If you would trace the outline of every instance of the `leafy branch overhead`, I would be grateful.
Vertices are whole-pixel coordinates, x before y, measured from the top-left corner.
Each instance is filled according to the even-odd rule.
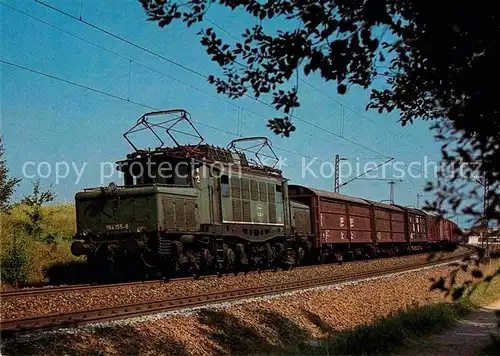
[[[491,259],[497,259],[500,257],[500,253],[493,253],[488,257],[485,256],[485,251],[482,249],[477,249],[478,254],[477,258],[466,257],[459,263],[451,264],[452,269],[449,273],[448,277],[441,277],[437,279],[431,279],[431,290],[436,290],[442,292],[445,297],[451,297],[452,300],[457,300],[463,297],[472,295],[477,288],[482,285],[488,286],[492,281],[500,275],[500,267],[491,273],[484,275],[480,268],[482,264],[486,266]],[[461,271],[470,273],[471,279],[466,280],[461,284],[457,282],[457,274]]]
[[[357,9],[348,2],[341,3],[327,2],[321,4],[314,1],[297,2],[287,1],[270,1],[263,3],[256,1],[222,1],[216,2],[232,9],[241,9],[256,17],[260,23],[244,31],[241,35],[242,40],[234,43],[225,43],[211,27],[200,32],[201,42],[210,58],[221,66],[224,74],[222,78],[209,77],[209,81],[215,84],[218,92],[224,93],[233,98],[240,97],[250,91],[256,97],[266,93],[273,94],[273,105],[285,113],[283,120],[270,120],[271,127],[281,133],[286,133],[294,129],[289,125],[291,109],[299,106],[296,86],[290,89],[285,89],[287,83],[293,76],[297,67],[302,64],[305,75],[318,71],[324,79],[338,81],[338,92],[345,93],[347,83],[359,84],[364,87],[368,87],[376,74],[376,53],[379,52],[380,40],[372,34],[371,28],[381,22],[391,24],[390,15],[375,16],[383,12],[376,3]],[[197,22],[203,22],[206,11],[214,1],[195,0],[180,4],[172,1],[152,0],[140,1],[148,13],[150,21],[157,21],[160,27],[164,27],[176,19],[181,19],[189,26]],[[289,31],[281,30],[274,34],[266,33],[264,19],[278,21],[289,20],[298,25]]]
[[[166,0],[139,0],[149,19],[164,27],[175,21],[183,21],[188,27],[197,24],[201,26],[200,41],[206,52],[222,69],[221,76],[209,75],[208,80],[215,85],[218,92],[236,98],[246,95],[260,96],[266,94],[271,96],[273,106],[283,112],[283,117],[271,119],[268,125],[276,134],[289,135],[294,129],[292,112],[300,103],[295,74],[305,76],[316,72],[326,81],[335,82],[339,94],[345,94],[349,86],[356,85],[371,89],[370,102],[366,109],[375,109],[379,112],[399,110],[402,126],[419,119],[434,120],[437,138],[443,141],[443,154],[468,162],[480,160],[486,164],[480,171],[494,185],[492,191],[500,190],[500,137],[499,101],[494,90],[500,78],[498,72],[500,27],[495,5],[491,2],[479,4],[442,1],[432,3],[416,0],[263,0],[189,0],[185,2]],[[216,6],[242,12],[255,18],[254,25],[235,35],[230,42],[224,41],[206,18],[207,11]],[[491,209],[498,219],[498,204]]]

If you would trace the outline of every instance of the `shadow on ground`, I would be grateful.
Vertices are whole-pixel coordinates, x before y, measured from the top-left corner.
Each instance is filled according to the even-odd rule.
[[[145,273],[141,268],[141,264],[118,265],[112,270],[104,266],[91,266],[85,261],[74,261],[70,262],[55,263],[43,272],[48,279],[50,285],[65,285],[89,283],[115,283],[137,281],[146,279]]]
[[[258,328],[250,325],[243,320],[232,315],[223,310],[204,310],[199,313],[199,320],[200,324],[208,326],[211,330],[206,336],[216,344],[216,349],[211,351],[215,354],[225,353],[230,354],[282,354],[299,353],[308,348],[307,343],[313,338],[309,331],[290,319],[284,317],[280,314],[269,310],[259,310],[257,316],[259,321]],[[305,316],[322,331],[333,331],[334,328],[322,321],[318,314],[303,310]]]
[[[56,263],[52,265],[44,271],[45,276],[49,279],[49,284],[54,285],[69,284],[73,284],[92,283],[93,279],[88,270],[88,265],[84,262],[78,261],[74,261],[74,262]]]
[[[226,354],[230,355],[253,354],[302,354],[312,347],[309,341],[313,339],[309,331],[293,321],[275,312],[267,310],[256,311],[258,322],[255,327],[242,318],[238,318],[224,310],[203,310],[198,312],[197,317],[199,323],[201,340],[189,340],[199,348],[201,342],[204,352],[215,355]],[[190,354],[185,344],[186,340],[182,340],[171,337],[168,333],[159,331],[150,333],[134,326],[114,326],[95,329],[93,333],[59,334],[48,335],[40,339],[23,342],[3,342],[1,353],[7,355],[150,355],[175,355],[186,356]],[[322,331],[329,332],[334,330],[331,326],[323,322],[319,316],[303,309],[303,315]]]
[[[95,336],[89,336],[89,334],[65,334],[48,336],[41,339],[20,343],[2,343],[2,355],[8,355],[124,355],[142,355],[146,354],[161,355],[171,355],[186,356],[190,355],[181,342],[167,337],[165,334],[145,336],[137,331],[133,326],[116,326],[114,327],[104,327],[100,328],[95,331]],[[88,340],[92,337],[92,341]]]

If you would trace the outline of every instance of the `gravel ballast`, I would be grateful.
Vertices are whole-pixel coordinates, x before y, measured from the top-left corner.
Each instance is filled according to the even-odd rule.
[[[341,265],[334,264],[318,266],[302,269],[295,269],[290,271],[268,272],[256,274],[233,276],[224,276],[220,278],[207,278],[199,280],[185,280],[167,283],[158,283],[122,286],[112,286],[105,288],[49,294],[38,296],[28,296],[16,298],[3,299],[1,305],[1,316],[2,320],[81,311],[125,304],[194,295],[213,292],[275,284],[299,280],[339,275],[363,271],[372,271],[426,262],[428,258],[428,253],[409,256],[379,259],[357,262],[348,262]],[[451,253],[441,254],[434,256],[434,260],[448,257]],[[464,251],[460,249],[453,254]]]
[[[444,301],[442,293],[430,290],[430,279],[447,275],[452,267],[446,266],[398,274],[391,277],[374,279],[367,281],[300,293],[225,307],[211,308],[134,324],[127,323],[76,332],[55,334],[24,342],[4,344],[4,354],[20,353],[25,354],[86,354],[90,353],[111,354],[139,354],[144,355],[161,354],[200,355],[280,352],[294,344],[323,336],[334,331],[344,330],[416,306]],[[458,282],[462,282],[471,275],[461,272],[458,276]]]

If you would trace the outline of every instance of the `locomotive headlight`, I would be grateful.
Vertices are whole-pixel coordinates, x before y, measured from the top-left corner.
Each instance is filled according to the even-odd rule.
[[[147,231],[147,227],[142,225],[137,227],[137,232],[139,233],[143,233]]]

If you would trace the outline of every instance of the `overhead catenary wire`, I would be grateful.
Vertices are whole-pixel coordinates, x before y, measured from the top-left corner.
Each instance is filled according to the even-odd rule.
[[[196,86],[171,76],[154,68],[141,63],[131,58],[109,49],[105,47],[64,29],[25,12],[8,5],[4,3],[0,2],[0,5],[7,7],[32,19],[48,26],[88,44],[93,46],[124,60],[145,69],[188,87],[227,104],[234,106],[251,114],[263,118],[268,118],[263,115],[242,107],[229,100],[224,99],[219,96],[212,94],[207,91]]]
[[[219,96],[211,94],[205,90],[193,85],[173,77],[153,68],[136,61],[130,58],[86,39],[80,36],[59,27],[39,18],[22,11],[4,3],[0,2],[0,5],[7,7],[32,19],[66,34],[111,54],[136,65],[174,81],[189,87],[195,90],[203,93],[225,103],[236,107],[253,115],[267,119],[267,117],[263,115],[242,107],[228,100],[224,99]],[[326,140],[323,137],[322,140]]]
[[[344,136],[344,126],[345,114],[344,110],[347,110],[354,114],[358,116],[362,119],[375,125],[395,136],[400,138],[422,149],[423,149],[423,146],[414,142],[408,138],[405,137],[401,134],[396,132],[369,118],[346,105],[341,102],[322,90],[318,88],[305,79],[303,78],[299,78],[297,74],[297,80],[302,82],[311,88],[339,105],[340,105],[342,111],[341,120],[341,128],[340,132],[342,137]],[[204,20],[211,24],[220,30],[227,35],[231,37],[236,41],[241,42],[241,38],[239,38],[223,27],[219,25],[215,22],[204,16]],[[385,29],[384,32],[385,35]]]
[[[310,87],[323,95],[333,101],[340,105],[344,116],[344,109],[375,125],[386,131],[394,136],[399,137],[404,140],[422,149],[423,149],[423,146],[414,142],[408,138],[403,137],[403,135],[396,132],[369,118],[346,105],[334,98],[330,95],[319,89],[309,82],[302,79],[300,80]]]
[[[38,18],[0,2],[0,4],[5,6],[26,16],[42,23],[64,33],[107,52],[125,60],[139,66],[177,82],[196,90],[223,102],[236,107],[240,110],[249,112],[249,113],[259,117],[266,118],[265,116],[242,107],[230,101],[223,99],[219,96],[211,94],[204,90],[166,74],[155,69],[142,64],[130,58],[108,49],[102,46],[63,29]],[[312,158],[311,154],[307,155],[301,155],[289,150],[285,152],[294,154],[301,157],[313,159]],[[328,162],[318,158],[317,159],[321,162]],[[131,98],[127,98],[129,102]],[[277,148],[284,151],[282,148]],[[240,133],[236,134],[241,136]],[[326,139],[322,138],[320,139],[324,140]]]
[[[207,79],[209,77],[204,74],[198,71],[188,67],[178,62],[172,60],[166,57],[147,48],[137,44],[121,36],[115,34],[105,29],[73,15],[56,7],[41,1],[37,0],[32,0],[39,4],[63,15],[73,19],[86,25],[96,30],[106,34],[131,46],[157,57],[183,69],[187,71]]]
[[[208,76],[198,71],[162,55],[125,38],[111,32],[85,20],[79,18],[71,14],[56,7],[39,0],[32,0],[35,2],[58,13],[68,17],[74,20],[82,23],[96,30],[106,34],[127,44],[168,62],[183,69],[199,76],[208,80]],[[390,157],[367,146],[360,144],[353,140],[348,139],[314,123],[308,121],[295,115],[289,115],[294,119],[305,124],[339,138],[354,145],[362,148],[378,155],[382,155],[386,157]],[[248,94],[245,94],[245,96],[276,111],[280,111],[270,104]]]
[[[136,105],[148,109],[158,111],[162,109],[137,101],[127,99],[127,98],[97,89],[72,81],[47,73],[24,66],[2,59],[0,59],[0,63],[28,72],[42,76],[84,89],[105,96],[118,100]],[[234,132],[222,129],[218,127],[194,120],[191,121],[201,126],[209,128],[219,132],[227,134],[236,137],[242,137],[242,136]],[[273,145],[273,147],[279,150],[293,154],[298,156],[312,159],[312,157],[298,153],[294,151]],[[326,162],[318,158],[315,158],[319,161]]]
[[[375,170],[393,160],[395,158],[391,158],[381,163],[375,167],[360,174],[341,184],[339,187],[342,187],[355,180],[359,179],[363,176],[374,170]]]
[[[147,66],[85,39],[81,37],[38,18],[0,2],[1,5],[8,7],[14,10],[54,28],[59,30],[99,48],[122,58],[128,61],[169,78],[220,100],[238,107],[254,115],[266,117],[239,106],[231,102],[223,99],[218,96],[212,95],[204,90],[167,75]],[[137,44],[90,23],[45,3],[41,1],[35,0],[38,3],[73,19],[83,23],[88,26],[107,34],[128,44],[160,58],[206,78],[204,74],[186,67],[179,63],[169,59]],[[320,126],[297,117],[293,117],[309,125],[315,127],[319,130],[323,131],[340,138],[354,145],[386,157],[389,157],[370,148],[336,134]],[[222,130],[206,124],[201,123],[199,124],[236,136],[240,135],[224,130]],[[86,88],[111,97],[119,98],[113,94],[101,91],[91,88]],[[249,95],[250,98],[259,102],[276,110],[273,106]],[[128,99],[126,101],[146,107],[150,106]],[[81,84],[72,82],[59,78],[68,83],[79,86],[83,88]],[[289,150],[288,151],[298,156],[311,158],[313,157],[295,153]],[[53,78],[56,76],[50,76]],[[327,161],[319,160],[325,162]]]
[[[87,90],[118,100],[156,111],[160,110],[159,108],[136,101],[130,100],[126,98],[97,89],[72,81],[68,80],[46,73],[23,66],[1,59],[0,58],[0,63],[35,74],[55,80]],[[219,128],[205,123],[194,120],[191,121],[201,126],[236,137],[242,137],[236,133]],[[273,145],[275,149],[292,154],[297,156],[316,160],[320,162],[331,163],[320,159],[319,158],[301,154],[291,150]],[[392,158],[374,168],[375,169],[383,165],[392,160]],[[357,176],[353,179],[359,178]],[[342,185],[348,184],[347,182]],[[362,174],[368,173],[368,171]]]

